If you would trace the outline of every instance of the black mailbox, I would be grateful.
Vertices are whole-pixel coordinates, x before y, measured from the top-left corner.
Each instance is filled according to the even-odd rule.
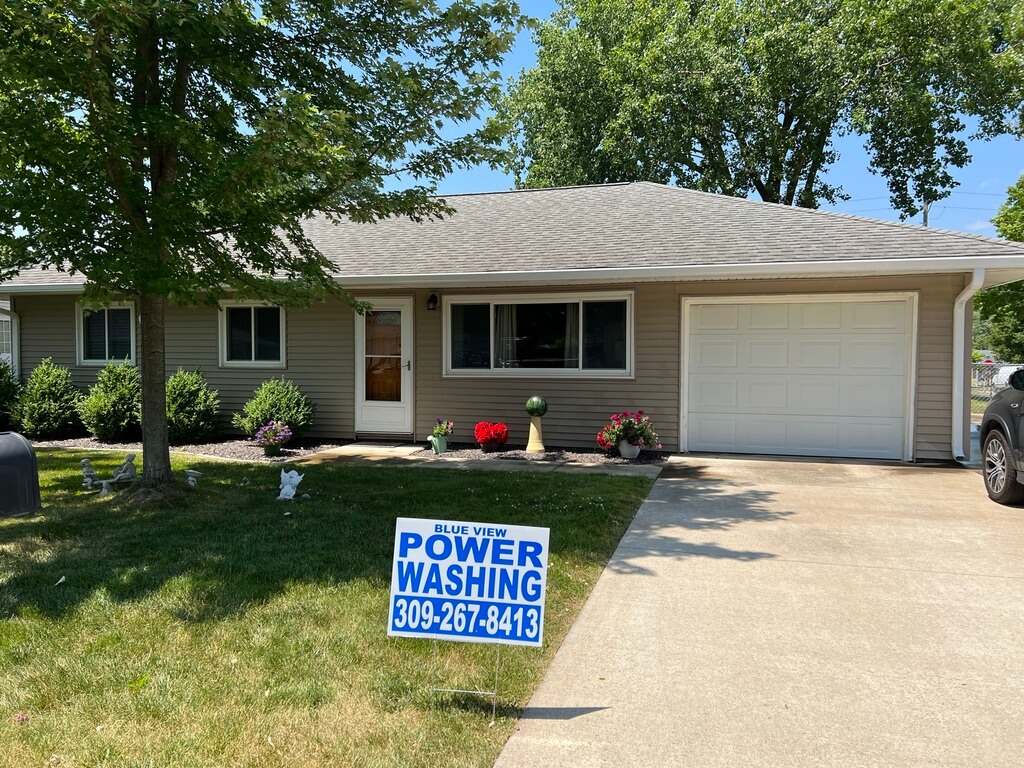
[[[11,432],[0,432],[0,517],[28,514],[41,508],[41,504],[37,460],[33,447],[22,435]]]

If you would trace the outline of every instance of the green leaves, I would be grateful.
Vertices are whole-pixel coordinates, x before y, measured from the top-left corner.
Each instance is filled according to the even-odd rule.
[[[429,196],[437,179],[453,167],[494,158],[497,143],[491,130],[457,132],[458,123],[474,118],[499,88],[495,70],[523,22],[515,2],[458,0],[444,5],[402,0],[368,3],[129,1],[123,0],[11,0],[0,11],[0,278],[29,265],[48,264],[81,272],[100,291],[138,295],[151,292],[184,303],[210,299],[230,289],[263,296],[275,283],[289,281],[290,290],[276,293],[299,302],[341,290],[332,277],[334,270],[302,233],[301,221],[317,212],[369,221],[391,215],[419,217],[445,213]]]
[[[973,300],[977,318],[981,320],[975,335],[975,347],[992,349],[1003,361],[1024,361],[1024,280],[980,291]],[[1009,189],[1007,200],[996,214],[994,221],[999,235],[1009,240],[1024,242],[1024,175]]]
[[[1020,10],[978,0],[762,0],[738,3],[727,0],[574,0],[537,29],[538,66],[521,74],[500,106],[497,120],[509,134],[512,147],[506,165],[523,187],[646,179],[736,195],[756,193],[765,201],[810,207],[839,198],[843,192],[824,178],[836,156],[831,143],[836,134],[852,132],[863,134],[872,157],[872,169],[888,178],[893,204],[908,215],[948,193],[956,184],[950,170],[969,161],[962,116],[975,116],[985,136],[1008,130],[1019,120],[1021,103]]]

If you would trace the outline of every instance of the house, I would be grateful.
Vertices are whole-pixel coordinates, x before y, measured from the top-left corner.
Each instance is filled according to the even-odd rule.
[[[526,398],[542,394],[551,406],[543,424],[549,445],[590,447],[610,412],[642,408],[651,415],[668,450],[927,460],[965,456],[971,295],[980,288],[1024,278],[1024,246],[994,239],[714,195],[647,182],[450,196],[456,214],[442,221],[385,220],[372,225],[311,220],[307,233],[337,268],[338,281],[374,308],[360,317],[335,299],[301,312],[228,299],[218,307],[173,308],[167,318],[167,369],[200,367],[228,410],[237,410],[262,380],[282,374],[296,381],[318,404],[316,435],[339,438],[427,436],[436,416],[456,421],[455,440],[471,441],[476,420],[508,421],[515,441],[526,442]],[[137,319],[131,302],[95,309],[80,305],[81,276],[29,269],[0,288],[13,324],[15,361],[24,375],[48,355],[70,367],[78,384],[88,385],[106,360],[135,356]]]

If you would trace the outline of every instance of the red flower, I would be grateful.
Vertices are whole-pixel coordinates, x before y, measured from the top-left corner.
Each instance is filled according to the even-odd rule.
[[[507,442],[509,435],[508,426],[504,423],[478,422],[474,429],[474,438],[479,443],[493,442],[501,444]]]

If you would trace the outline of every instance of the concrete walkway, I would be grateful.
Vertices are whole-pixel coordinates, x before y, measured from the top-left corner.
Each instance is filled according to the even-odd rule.
[[[285,463],[306,464],[342,464],[368,466],[390,466],[509,472],[529,472],[592,473],[643,476],[653,479],[658,477],[663,468],[658,464],[638,464],[590,463],[549,460],[517,460],[482,457],[478,458],[458,458],[442,454],[438,456],[423,450],[421,445],[402,443],[389,444],[383,443],[357,442],[328,450],[292,459]]]
[[[1024,511],[989,503],[977,472],[954,468],[691,457],[671,462],[626,534],[497,763],[498,768],[570,766],[971,766],[1024,765]]]

